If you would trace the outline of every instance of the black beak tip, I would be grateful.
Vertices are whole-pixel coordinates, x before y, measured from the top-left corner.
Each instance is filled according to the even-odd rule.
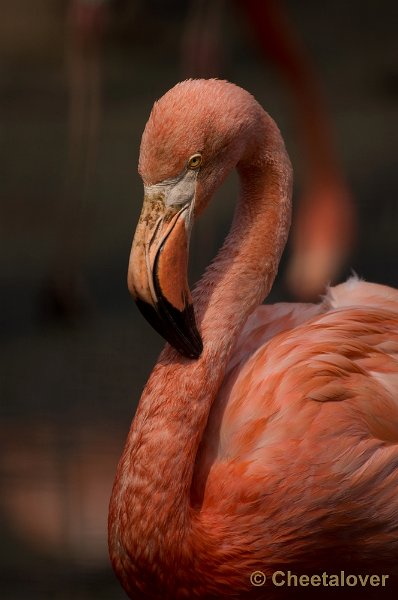
[[[188,358],[194,359],[198,359],[201,355],[203,350],[203,343],[198,332],[197,331],[197,336],[194,341],[193,339],[190,348],[185,351],[186,350],[180,350],[180,352],[186,356]]]
[[[145,318],[157,332],[181,354],[186,357],[192,359],[197,359],[201,356],[203,349],[203,342],[197,329],[192,305],[188,305],[182,312],[171,305],[164,296],[161,295],[155,308],[150,304],[138,298],[135,300],[138,308]]]

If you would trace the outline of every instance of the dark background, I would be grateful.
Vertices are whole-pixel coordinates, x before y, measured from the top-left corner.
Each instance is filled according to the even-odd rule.
[[[2,0],[0,27],[1,192],[1,313],[0,395],[1,409],[0,589],[2,598],[113,599],[125,597],[112,572],[107,555],[106,536],[107,506],[116,465],[142,389],[163,343],[139,315],[128,294],[125,281],[130,246],[142,199],[142,187],[136,169],[141,134],[153,102],[185,75],[181,44],[187,16],[186,1],[111,2],[98,51],[102,109],[95,144],[97,154],[82,199],[77,201],[79,183],[71,183],[68,169],[69,99],[66,52],[70,33],[66,27],[67,1],[55,0]],[[398,86],[395,1],[284,2],[323,84],[343,170],[358,208],[359,238],[348,263],[365,279],[398,285],[397,258],[397,169],[396,158]],[[272,65],[264,60],[238,7],[227,2],[222,14],[222,57],[220,75],[250,90],[277,121],[283,133],[297,176],[296,196],[300,186],[301,163],[288,96]],[[221,243],[230,222],[236,178],[231,177],[208,215],[197,225],[192,243],[191,278],[196,280]],[[51,291],[63,241],[72,238],[74,226],[86,242],[76,262],[77,301],[71,296],[72,310],[60,309]],[[283,268],[271,299],[289,298],[283,283]],[[83,223],[74,221],[74,212],[83,213]]]

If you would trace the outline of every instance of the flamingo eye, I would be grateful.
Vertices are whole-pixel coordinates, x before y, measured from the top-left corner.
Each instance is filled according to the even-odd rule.
[[[189,158],[188,163],[188,168],[191,169],[198,169],[200,166],[202,162],[202,156],[200,153],[196,153]]]

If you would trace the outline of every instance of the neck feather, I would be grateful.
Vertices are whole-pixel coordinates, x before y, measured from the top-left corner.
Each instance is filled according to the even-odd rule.
[[[148,561],[144,549],[150,548],[152,563],[162,564],[166,561],[181,560],[180,551],[188,546],[192,510],[190,506],[190,490],[196,456],[212,403],[222,382],[234,341],[249,315],[268,293],[272,285],[286,240],[290,223],[291,168],[279,131],[273,121],[264,113],[258,138],[266,141],[267,149],[263,147],[264,142],[257,142],[237,165],[241,184],[240,196],[231,230],[213,264],[208,269],[193,294],[197,320],[204,344],[204,350],[200,359],[194,361],[183,358],[169,347],[163,351],[143,393],[118,470],[110,506],[110,545],[116,570],[123,571],[118,562],[121,548],[125,548],[135,564],[140,563],[140,571],[145,570]],[[181,544],[176,544],[176,533],[180,536]]]

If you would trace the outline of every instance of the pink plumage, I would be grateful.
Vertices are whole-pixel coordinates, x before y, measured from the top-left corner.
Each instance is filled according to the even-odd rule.
[[[250,574],[258,569],[269,576],[279,569],[311,574],[341,568],[355,572],[392,573],[398,557],[398,290],[353,279],[328,291],[320,305],[286,304],[259,306],[271,288],[290,225],[291,168],[278,128],[249,93],[225,81],[198,80],[179,83],[155,105],[145,130],[141,147],[140,170],[145,186],[144,206],[133,245],[129,268],[129,286],[142,311],[183,354],[168,345],[162,353],[143,392],[118,469],[110,506],[109,531],[111,561],[130,598],[273,598],[277,590],[270,584],[260,588],[250,584]],[[187,250],[193,216],[199,215],[230,170],[236,167],[241,178],[241,191],[231,231],[218,255],[192,294],[197,331],[181,257]]]

